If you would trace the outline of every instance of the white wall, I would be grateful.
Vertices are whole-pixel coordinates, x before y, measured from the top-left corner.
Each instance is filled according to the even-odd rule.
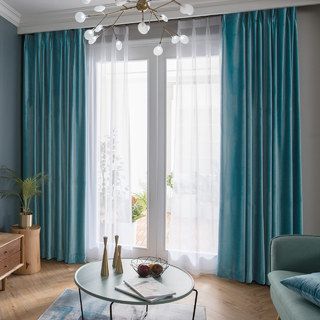
[[[303,175],[304,209],[304,234],[316,234],[320,235],[320,5],[315,6],[305,7],[298,8],[299,38],[300,62],[301,98],[301,126]]]

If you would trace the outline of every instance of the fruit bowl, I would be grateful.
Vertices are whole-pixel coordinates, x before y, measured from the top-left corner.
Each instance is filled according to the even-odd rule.
[[[131,263],[132,268],[137,272],[139,276],[144,278],[149,277],[159,278],[166,270],[169,266],[168,262],[165,260],[160,258],[152,257],[140,257],[132,260]]]

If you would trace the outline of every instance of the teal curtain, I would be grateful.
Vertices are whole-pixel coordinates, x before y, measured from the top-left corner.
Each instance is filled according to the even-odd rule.
[[[221,198],[218,275],[248,283],[255,282],[265,285],[269,268],[269,243],[272,237],[282,234],[298,234],[302,232],[302,193],[300,143],[300,121],[297,22],[295,8],[225,15],[222,20],[222,125]]]
[[[48,175],[48,181],[34,207],[35,222],[41,225],[41,254],[43,258],[55,259],[69,263],[83,262],[85,258],[85,233],[84,229],[85,213],[85,113],[85,47],[82,30],[71,30],[65,31],[26,35],[24,39],[23,112],[23,176],[27,177],[42,171]]]

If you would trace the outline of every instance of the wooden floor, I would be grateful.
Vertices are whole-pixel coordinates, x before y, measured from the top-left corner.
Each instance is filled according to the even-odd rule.
[[[6,292],[0,292],[0,320],[33,320],[37,319],[65,288],[74,288],[75,286],[73,281],[74,273],[78,267],[55,262],[42,262],[42,272],[29,276],[12,276],[8,278]],[[235,282],[223,280],[212,276],[203,276],[196,279],[196,287],[199,291],[199,304],[207,307],[207,320],[256,320],[260,319],[264,320],[274,320],[276,317],[276,313],[270,299],[268,287],[240,284]],[[187,304],[192,304],[192,298],[190,297],[181,302]]]

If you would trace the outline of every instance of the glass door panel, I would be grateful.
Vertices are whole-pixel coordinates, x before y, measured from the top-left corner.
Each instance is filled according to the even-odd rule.
[[[134,236],[133,243],[134,247],[143,248],[147,248],[148,232],[148,173],[148,95],[148,60],[134,60],[129,62],[128,79],[128,99],[130,115],[130,184],[132,204],[132,225],[134,232]]]
[[[213,255],[217,253],[218,247],[219,184],[220,144],[220,62],[218,56],[206,57],[198,56],[196,60],[196,67],[192,58],[182,58],[179,62],[179,73],[176,59],[167,59],[166,70],[166,108],[167,112],[166,119],[166,236],[165,249],[171,251]],[[177,76],[183,77],[177,89]],[[196,243],[193,239],[203,238]]]

